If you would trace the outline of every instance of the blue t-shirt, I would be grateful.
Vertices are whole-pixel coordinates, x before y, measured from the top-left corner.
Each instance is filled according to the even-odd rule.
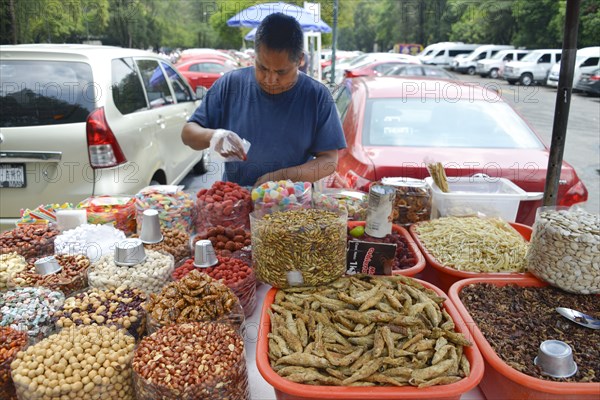
[[[257,179],[266,173],[303,164],[313,157],[315,153],[346,148],[346,144],[341,125],[332,97],[325,86],[300,72],[297,80],[292,89],[274,96],[263,91],[256,81],[254,67],[247,67],[230,72],[215,82],[190,120],[206,128],[230,130],[252,143],[245,162],[225,162],[225,179],[246,186],[254,185]]]

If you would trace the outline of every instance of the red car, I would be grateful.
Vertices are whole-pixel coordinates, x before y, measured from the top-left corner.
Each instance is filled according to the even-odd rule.
[[[509,179],[527,192],[543,192],[550,150],[520,115],[495,92],[477,86],[454,81],[422,78],[382,77],[346,79],[333,95],[341,117],[348,148],[340,151],[336,178],[331,186],[345,186],[367,191],[370,183],[385,177],[409,177],[422,179],[429,175],[425,165],[430,162],[442,162],[449,177],[468,176],[480,173]],[[563,162],[558,197],[558,205],[570,206],[587,200],[588,192],[572,166]],[[535,211],[541,205],[541,201],[521,201],[516,222],[532,225],[535,218]]]
[[[350,69],[344,70],[344,78],[351,78],[365,76],[378,76],[385,75],[387,71],[399,65],[406,64],[421,64],[420,60],[417,57],[408,55],[402,55],[398,54],[396,58],[391,58],[375,61],[365,60],[364,64],[360,64]]]
[[[204,57],[192,58],[175,65],[179,71],[188,81],[193,90],[196,90],[196,87],[202,86],[208,89],[212,86],[214,82],[227,72],[228,72],[236,68],[232,63],[223,58],[211,57],[206,56]]]

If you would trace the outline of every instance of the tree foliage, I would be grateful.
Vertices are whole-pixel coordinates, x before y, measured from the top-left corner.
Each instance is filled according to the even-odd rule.
[[[227,26],[227,20],[236,13],[255,4],[275,1],[268,0],[0,0],[0,43],[56,43],[100,40],[106,44],[142,48],[154,47],[182,48],[195,47],[237,48],[253,45],[243,39],[249,28],[234,28]],[[344,50],[387,51],[397,43],[419,43],[425,45],[440,41],[453,40],[476,43],[512,44],[529,48],[561,47],[567,0],[338,0],[338,48]],[[598,45],[600,33],[600,3],[596,0],[581,0],[581,5],[578,47]],[[333,0],[312,0],[321,4],[321,18],[333,27]],[[328,46],[332,40],[332,34],[323,34],[323,46]],[[303,7],[304,0],[289,0],[288,2]]]

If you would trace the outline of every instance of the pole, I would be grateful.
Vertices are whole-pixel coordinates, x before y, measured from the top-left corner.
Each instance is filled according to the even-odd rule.
[[[333,26],[332,51],[331,55],[332,59],[331,66],[331,84],[335,84],[336,51],[337,43],[337,35],[338,13],[338,0],[334,0],[333,9]]]
[[[580,0],[567,0],[565,24],[559,81],[556,100],[552,136],[543,201],[543,206],[552,206],[556,205],[562,163],[565,144],[567,127],[570,108],[577,47],[578,24],[579,20]]]

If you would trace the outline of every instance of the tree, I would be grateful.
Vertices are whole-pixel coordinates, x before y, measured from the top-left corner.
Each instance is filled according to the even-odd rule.
[[[513,0],[483,0],[475,2],[471,0],[453,0],[450,4],[451,13],[457,20],[452,25],[451,29],[450,40],[455,41],[463,41],[473,43],[506,44],[510,44],[514,33],[515,23],[513,15]]]
[[[516,25],[515,33],[512,41],[515,46],[523,46],[529,48],[560,48],[562,41],[564,25],[564,12],[565,2],[558,2],[555,0],[537,0],[533,2],[526,0],[518,0],[514,2],[512,14],[515,19]]]

